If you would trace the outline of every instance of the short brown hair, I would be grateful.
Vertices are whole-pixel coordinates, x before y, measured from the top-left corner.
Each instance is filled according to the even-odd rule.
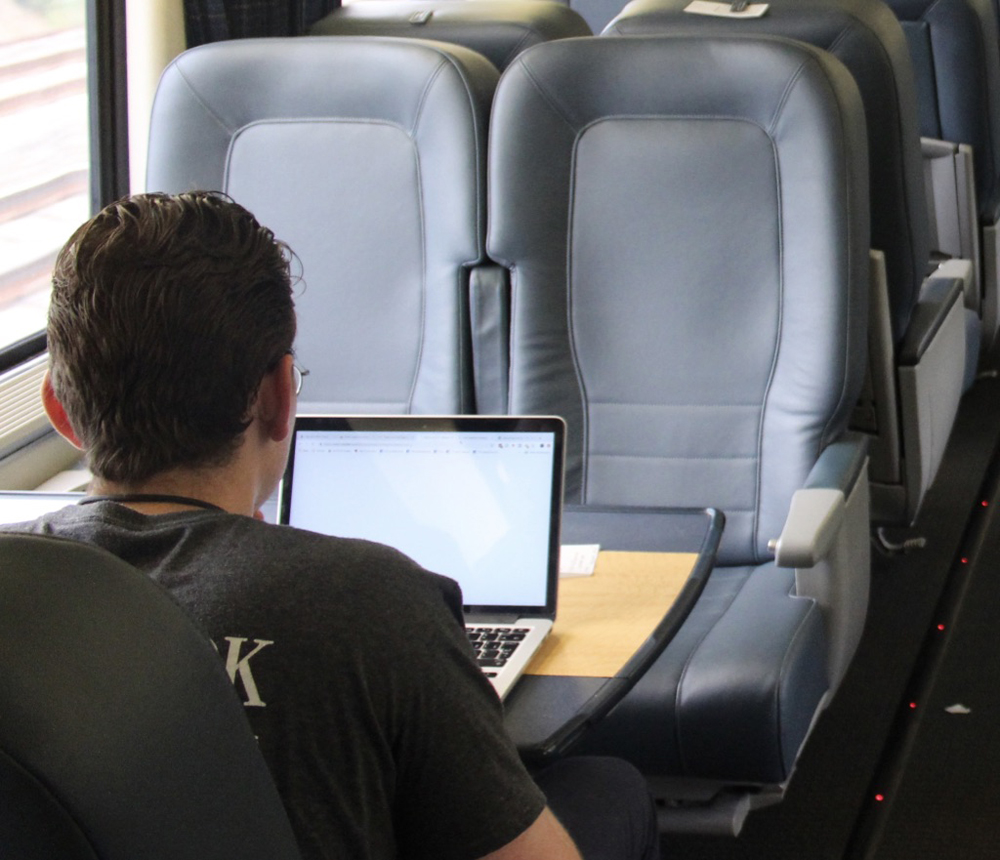
[[[261,379],[293,346],[295,327],[289,249],[245,209],[218,192],[194,192],[179,195],[145,194],[125,198],[109,206],[77,230],[61,250],[55,265],[47,331],[53,387],[87,453],[90,467],[97,477],[129,485],[175,467],[201,467],[225,463],[240,445]]]

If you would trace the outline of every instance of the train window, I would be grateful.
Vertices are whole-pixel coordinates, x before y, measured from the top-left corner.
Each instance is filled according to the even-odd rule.
[[[73,229],[89,216],[91,207],[86,0],[0,0],[0,219],[0,349],[30,337],[44,327],[51,269],[56,253]]]

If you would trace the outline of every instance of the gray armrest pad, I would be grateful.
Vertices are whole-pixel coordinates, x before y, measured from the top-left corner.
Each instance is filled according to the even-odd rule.
[[[898,357],[898,366],[913,366],[919,363],[922,356],[934,339],[948,314],[956,303],[963,300],[963,285],[961,280],[948,278],[931,278],[926,281],[921,291],[920,299],[914,309],[907,331],[899,348]]]
[[[843,524],[847,498],[841,490],[823,488],[799,489],[793,496],[788,516],[780,538],[774,544],[776,566],[787,568],[811,568],[827,554]]]
[[[958,148],[955,143],[934,138],[922,137],[920,139],[922,155],[924,159],[935,158],[950,157],[954,155]]]
[[[809,476],[805,487],[795,492],[781,536],[773,543],[776,566],[789,568],[808,568],[813,566],[827,554],[843,524],[847,499],[864,468],[867,449],[866,439],[851,436],[829,446],[824,450]]]

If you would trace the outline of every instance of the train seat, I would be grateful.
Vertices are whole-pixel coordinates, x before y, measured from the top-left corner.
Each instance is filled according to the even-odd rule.
[[[678,805],[666,827],[738,828],[728,798],[779,799],[814,719],[834,693],[858,642],[866,613],[870,559],[866,440],[846,431],[864,374],[868,273],[867,145],[858,88],[841,63],[808,45],[776,39],[645,37],[630,39],[580,39],[546,43],[524,52],[502,75],[490,124],[488,254],[513,272],[508,411],[559,414],[569,422],[566,501],[587,504],[717,507],[727,516],[719,562],[692,614],[652,670],[584,743],[583,750],[624,755],[643,769],[665,800],[690,801],[710,787],[711,803]]]
[[[981,268],[981,292],[984,327],[983,345],[987,350],[995,343],[1000,325],[1000,274],[1000,244],[996,238],[1000,223],[1000,34],[993,0],[885,0],[901,22],[911,49],[919,98],[920,131],[928,139],[971,148],[974,195],[964,194],[964,205],[970,209],[970,229],[944,250],[954,255],[966,252],[983,255],[974,259],[977,269]]]
[[[568,0],[568,5],[584,18],[595,33],[600,33],[621,11],[628,0]]]
[[[559,38],[592,35],[592,31],[582,17],[567,6],[553,0],[404,0],[359,0],[337,8],[314,24],[309,32],[313,35],[389,36],[429,39],[459,44],[481,53],[502,71],[519,52],[535,44]]]
[[[773,35],[796,39],[826,50],[843,62],[855,78],[862,95],[868,130],[870,173],[871,247],[881,252],[873,262],[869,381],[853,420],[855,428],[872,438],[871,465],[874,519],[881,524],[912,524],[940,463],[961,396],[978,363],[979,318],[976,309],[963,310],[964,283],[958,291],[927,285],[932,256],[913,70],[905,36],[892,11],[878,0],[772,0],[764,17],[735,19],[686,14],[687,0],[633,0],[604,31],[607,35],[633,36],[665,33]]]
[[[485,229],[485,153],[488,112],[499,73],[483,56],[460,46],[414,40],[350,37],[297,38],[222,41],[189,50],[174,60],[161,77],[152,112],[146,189],[174,193],[195,189],[222,190],[249,209],[293,249],[301,264],[304,285],[296,297],[299,326],[296,354],[311,374],[299,404],[302,411],[460,413],[474,410],[467,312],[468,271],[482,260]]]
[[[49,536],[0,535],[0,839],[4,856],[26,858],[153,860],[248,858],[294,860],[299,855],[290,824],[239,701],[216,651],[185,613],[159,586],[114,556],[88,545]]]

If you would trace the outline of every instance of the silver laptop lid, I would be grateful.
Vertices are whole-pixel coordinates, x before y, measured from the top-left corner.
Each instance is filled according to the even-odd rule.
[[[322,533],[363,538],[396,547],[429,570],[449,576],[461,584],[467,614],[555,616],[563,478],[565,423],[554,417],[483,416],[441,417],[401,415],[397,416],[297,416],[288,467],[281,488],[279,522]]]

